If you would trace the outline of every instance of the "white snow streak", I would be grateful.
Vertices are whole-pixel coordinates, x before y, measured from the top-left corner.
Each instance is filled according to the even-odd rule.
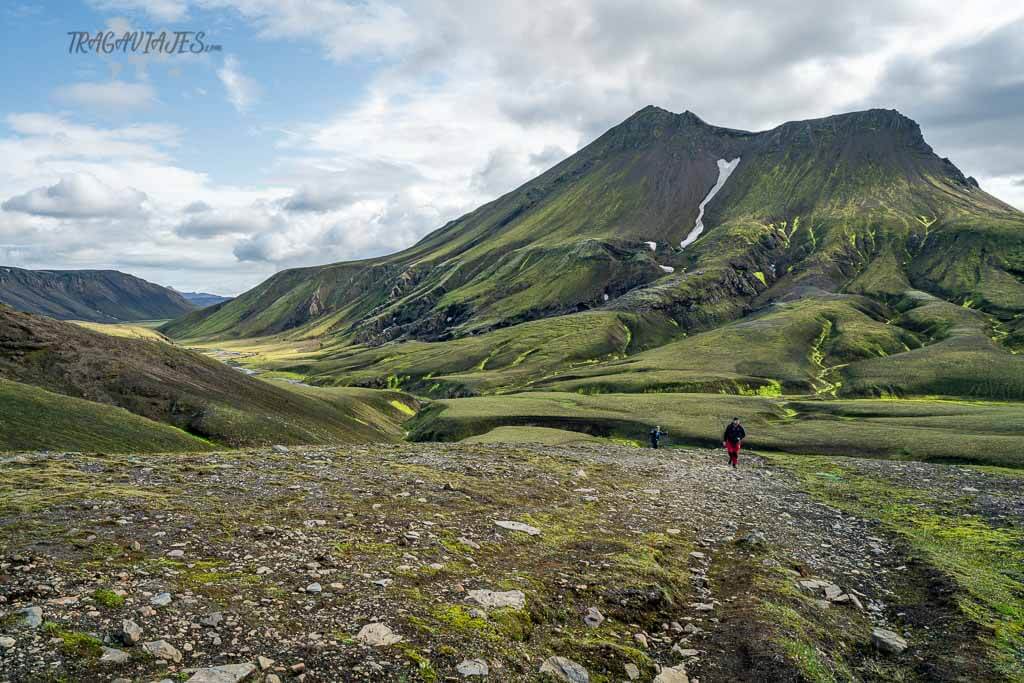
[[[674,272],[674,267],[662,265],[659,265],[660,268],[667,273],[671,273]]]
[[[648,241],[645,243],[649,246],[652,251],[656,251],[657,244],[653,241]]]
[[[727,161],[724,159],[719,159],[717,163],[719,170],[719,176],[717,182],[700,204],[698,215],[693,229],[690,233],[681,243],[681,248],[685,248],[696,240],[700,236],[704,229],[703,218],[705,207],[720,190],[741,161],[739,156],[731,161]]]

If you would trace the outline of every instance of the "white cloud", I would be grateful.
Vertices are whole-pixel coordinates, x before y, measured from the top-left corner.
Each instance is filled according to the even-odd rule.
[[[188,15],[188,0],[89,0],[91,5],[102,11],[136,11],[143,12],[158,20],[170,22],[176,22],[185,19]]]
[[[239,61],[232,55],[227,55],[221,68],[217,70],[217,75],[227,91],[227,98],[237,111],[244,113],[258,100],[259,88],[256,82],[242,74]]]
[[[121,110],[146,107],[156,102],[156,91],[149,83],[134,83],[114,80],[106,82],[83,82],[59,87],[54,94],[57,100],[65,104],[104,110]]]
[[[2,208],[6,211],[13,211],[40,216],[71,218],[120,217],[141,213],[146,194],[129,187],[112,188],[89,174],[64,175],[55,185],[39,188],[3,201]]]
[[[318,42],[331,59],[342,61],[353,58],[392,56],[406,49],[419,35],[419,29],[407,10],[395,4],[381,1],[360,3],[353,3],[330,0],[198,0],[197,4],[207,9],[233,8],[257,27],[264,38],[287,39],[303,38]]]
[[[190,215],[182,223],[175,228],[175,232],[179,237],[195,239],[208,239],[228,235],[248,236],[254,233],[262,233],[283,230],[284,221],[262,209],[257,205],[216,210],[204,202],[196,202],[185,209]]]

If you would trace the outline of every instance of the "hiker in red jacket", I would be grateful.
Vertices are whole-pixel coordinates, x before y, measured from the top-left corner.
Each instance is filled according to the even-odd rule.
[[[741,447],[742,441],[746,435],[744,428],[741,426],[739,417],[734,417],[731,423],[728,424],[723,435],[723,444],[729,455],[730,466],[736,469],[738,462],[738,457]]]

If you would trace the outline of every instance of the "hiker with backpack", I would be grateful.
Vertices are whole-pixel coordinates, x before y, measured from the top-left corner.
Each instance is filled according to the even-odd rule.
[[[745,430],[740,423],[740,417],[734,417],[732,421],[727,425],[723,435],[723,445],[726,449],[728,453],[730,466],[737,469],[738,457],[742,445],[742,441],[746,436]]]
[[[651,430],[649,434],[650,442],[650,447],[655,449],[659,449],[660,440],[666,434],[661,430],[660,426],[656,426],[655,428]]]

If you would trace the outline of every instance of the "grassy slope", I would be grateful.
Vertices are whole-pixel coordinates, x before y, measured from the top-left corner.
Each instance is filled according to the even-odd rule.
[[[0,356],[0,376],[55,392],[124,408],[136,414],[181,428],[213,441],[232,446],[274,443],[340,443],[397,438],[392,424],[361,423],[350,414],[357,397],[307,391],[288,385],[278,386],[249,377],[217,361],[160,341],[124,338],[100,334],[69,324],[0,307],[0,343],[6,352]],[[391,406],[396,415],[402,412]]]
[[[597,438],[579,432],[541,427],[498,427],[483,434],[464,439],[463,443],[480,444],[514,444],[533,443],[549,445],[561,445],[585,442],[597,442]]]
[[[168,341],[166,337],[154,329],[160,325],[149,325],[142,323],[120,323],[116,324],[91,322],[87,321],[71,320],[72,323],[93,331],[113,336],[142,339]]]
[[[859,359],[899,352],[918,343],[914,335],[879,320],[881,313],[878,306],[867,300],[853,297],[829,297],[777,304],[757,315],[620,360],[562,374],[541,382],[540,386],[554,390],[591,393],[668,391],[778,394],[783,393],[811,393],[826,386],[821,376],[825,367]]]
[[[305,379],[316,384],[379,387],[397,387],[424,395],[447,397],[507,391],[527,386],[537,379],[574,366],[590,364],[611,357],[617,357],[662,343],[678,332],[663,316],[600,312],[587,312],[574,315],[536,321],[447,342],[406,342],[370,348],[340,345],[320,347],[316,342],[269,338],[201,344],[199,348],[219,349],[239,355],[235,361],[244,366],[268,370],[273,374]]]
[[[173,427],[135,415],[123,409],[57,394],[29,385],[0,380],[0,451],[37,450],[41,449],[116,452],[210,451],[212,444]]]
[[[659,423],[668,433],[667,445],[716,445],[726,422],[735,414],[742,417],[749,433],[748,447],[799,453],[908,458],[941,461],[957,461],[1018,467],[1024,465],[1019,452],[1020,439],[1024,436],[1024,406],[1017,404],[974,403],[941,401],[786,401],[770,398],[704,394],[604,394],[591,397],[577,394],[532,392],[523,394],[435,401],[408,424],[411,439],[453,441],[481,434],[501,426],[530,426],[572,430],[598,436],[614,436],[643,442],[650,427]]]

